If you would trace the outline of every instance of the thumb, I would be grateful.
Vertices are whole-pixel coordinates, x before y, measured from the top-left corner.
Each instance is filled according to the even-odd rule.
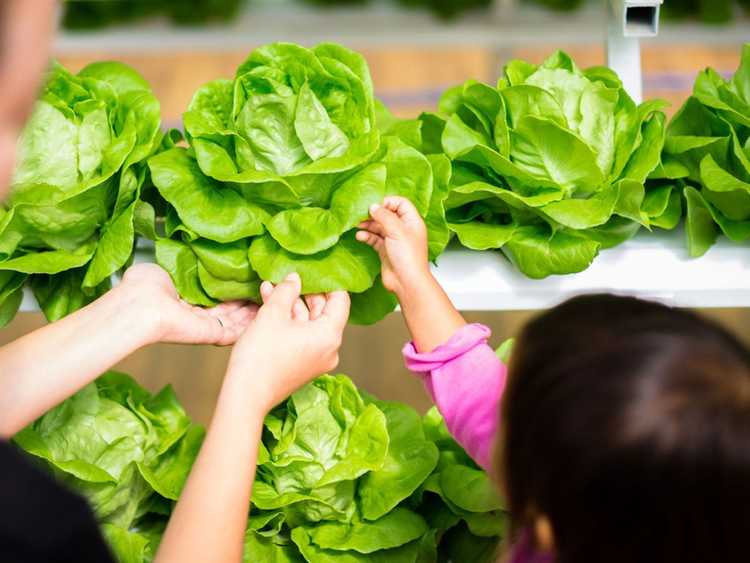
[[[381,226],[384,232],[385,237],[394,238],[392,237],[398,236],[402,229],[402,221],[396,213],[381,205],[374,205],[370,207],[370,214],[373,220]]]
[[[265,301],[268,306],[282,310],[291,315],[295,303],[300,296],[301,288],[301,281],[300,276],[296,273],[291,273],[286,277],[284,281],[276,286]]]

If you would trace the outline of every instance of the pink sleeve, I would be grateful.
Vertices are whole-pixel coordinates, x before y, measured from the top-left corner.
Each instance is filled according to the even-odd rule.
[[[403,350],[407,368],[421,375],[427,389],[445,420],[449,431],[479,465],[486,469],[490,468],[492,448],[498,428],[499,404],[505,385],[507,373],[506,367],[487,344],[491,332],[487,327],[477,324],[470,324],[460,329],[444,344],[429,353],[419,354],[412,343],[408,343]]]

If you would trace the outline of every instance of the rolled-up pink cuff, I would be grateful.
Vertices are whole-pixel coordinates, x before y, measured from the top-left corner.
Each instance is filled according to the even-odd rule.
[[[407,369],[416,373],[424,373],[433,371],[462,355],[479,345],[485,345],[492,332],[486,326],[479,324],[468,324],[457,331],[446,343],[439,346],[429,353],[419,353],[412,342],[407,343],[402,350]]]

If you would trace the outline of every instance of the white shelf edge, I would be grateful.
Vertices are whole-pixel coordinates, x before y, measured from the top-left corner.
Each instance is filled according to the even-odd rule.
[[[688,257],[682,232],[643,234],[616,248],[602,251],[590,268],[580,273],[566,276],[554,276],[541,280],[530,280],[515,270],[503,256],[496,252],[474,253],[464,250],[454,250],[439,259],[435,274],[458,308],[462,310],[533,310],[546,309],[574,296],[587,293],[605,292],[629,295],[660,301],[675,306],[691,308],[750,308],[750,248],[721,239],[704,257],[696,259]]]
[[[750,247],[735,244],[725,239],[720,240],[705,256],[695,259],[688,257],[682,232],[666,233],[643,233],[617,248],[602,251],[590,268],[578,274],[551,277],[541,280],[531,280],[521,274],[497,251],[478,252],[461,249],[450,249],[440,257],[432,270],[457,307],[465,311],[504,311],[545,309],[577,295],[595,292],[606,292],[629,295],[660,301],[670,305],[691,308],[750,308]],[[28,292],[21,307],[22,312],[38,311],[37,304]],[[136,261],[153,261],[153,254],[147,249],[138,249]]]

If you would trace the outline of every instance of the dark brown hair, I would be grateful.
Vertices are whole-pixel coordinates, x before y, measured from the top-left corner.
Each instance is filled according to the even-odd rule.
[[[502,411],[503,446],[498,449],[497,460],[516,531],[531,525],[535,515],[545,515],[553,526],[557,563],[692,563],[748,561],[747,541],[750,536],[750,356],[747,349],[724,329],[689,312],[631,298],[597,295],[575,298],[536,318],[525,327],[514,349]]]

